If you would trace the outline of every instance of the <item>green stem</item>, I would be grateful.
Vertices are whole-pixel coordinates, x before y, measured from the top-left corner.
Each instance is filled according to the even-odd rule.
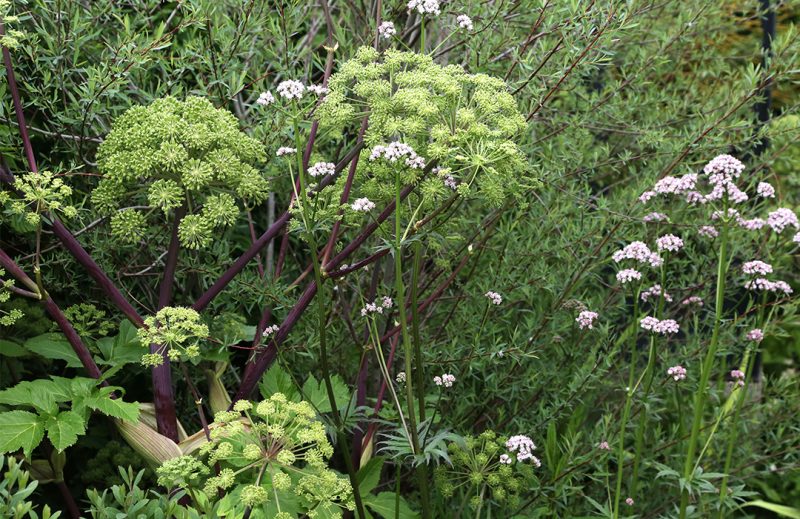
[[[396,174],[395,207],[395,280],[398,311],[403,345],[406,377],[406,404],[408,408],[408,419],[412,446],[415,455],[421,454],[416,421],[412,379],[412,368],[413,352],[406,319],[405,296],[405,290],[402,274],[402,245],[401,222],[402,210],[400,173]],[[426,519],[430,517],[430,507],[427,477],[427,467],[423,464],[419,464],[416,469],[417,478],[421,496],[423,511],[423,517]]]
[[[414,355],[415,365],[414,374],[417,387],[417,394],[420,422],[424,422],[426,418],[424,380],[424,365],[421,348],[421,342],[419,328],[418,301],[419,277],[421,267],[421,243],[417,241],[413,245],[414,254],[411,291],[411,308],[412,330],[414,345]]]
[[[617,459],[617,472],[615,488],[613,512],[613,519],[618,519],[623,475],[624,461],[624,447],[625,433],[630,413],[638,355],[636,342],[638,336],[635,326],[638,319],[639,311],[638,303],[639,297],[638,291],[634,291],[634,307],[633,311],[634,331],[632,332],[631,349],[631,358],[625,404],[622,417],[620,421],[620,429],[618,442]]]
[[[714,360],[718,347],[720,327],[722,317],[724,298],[728,233],[727,229],[728,221],[723,221],[720,235],[721,241],[718,260],[715,302],[715,318],[711,341],[701,369],[700,381],[695,398],[692,426],[684,464],[684,470],[683,477],[686,483],[689,483],[693,474],[694,461],[700,428],[702,423],[703,413],[707,397],[708,384]],[[685,519],[689,498],[688,490],[684,489],[681,494],[679,513],[680,519]],[[724,207],[724,214],[727,215],[727,207]]]

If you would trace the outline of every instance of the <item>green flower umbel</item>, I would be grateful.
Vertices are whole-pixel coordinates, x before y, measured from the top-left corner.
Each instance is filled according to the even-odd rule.
[[[147,317],[144,322],[145,326],[137,331],[138,338],[144,347],[155,344],[160,346],[160,351],[143,355],[142,360],[143,365],[157,366],[163,363],[163,352],[172,361],[195,358],[200,355],[199,343],[209,335],[208,327],[202,322],[199,313],[190,308],[180,307],[164,307],[154,316]]]
[[[137,244],[155,224],[161,223],[176,209],[182,206],[189,208],[179,227],[181,245],[194,250],[210,246],[212,232],[233,224],[241,212],[240,206],[258,204],[267,198],[269,190],[267,179],[253,166],[265,159],[265,151],[260,143],[241,132],[234,116],[225,110],[215,108],[209,101],[198,97],[188,97],[184,102],[168,96],[146,107],[138,106],[130,109],[116,120],[112,130],[98,150],[98,166],[104,177],[92,194],[92,201],[99,211],[112,215],[111,222],[112,234],[121,241]]]

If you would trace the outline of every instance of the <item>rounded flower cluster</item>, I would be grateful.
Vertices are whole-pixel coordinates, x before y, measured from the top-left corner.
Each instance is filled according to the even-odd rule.
[[[719,233],[715,227],[706,225],[699,227],[698,234],[703,237],[710,238],[714,239],[714,238],[718,237]]]
[[[745,283],[745,288],[756,291],[763,291],[775,293],[781,292],[785,295],[789,295],[793,293],[793,290],[789,284],[784,281],[771,281],[763,277],[759,277],[751,280]]]
[[[645,302],[653,298],[657,299],[663,295],[665,302],[672,302],[673,299],[670,294],[663,290],[662,286],[660,284],[656,284],[648,289],[641,292],[640,296],[641,300]]]
[[[276,156],[282,156],[296,153],[296,148],[286,147],[280,147],[276,152]]]
[[[670,319],[660,320],[651,316],[647,316],[640,320],[640,325],[642,329],[663,335],[678,333],[679,329],[678,323],[674,320]]]
[[[490,300],[492,304],[497,305],[498,305],[502,304],[503,300],[502,296],[498,293],[493,291],[487,291],[484,295]]]
[[[658,222],[668,221],[669,217],[666,214],[658,212],[651,212],[642,218],[643,222],[647,223]]]
[[[691,296],[686,298],[681,302],[682,307],[683,306],[687,306],[694,305],[701,307],[705,304],[702,298],[698,296]]]
[[[764,336],[762,329],[756,328],[749,331],[746,335],[747,340],[754,342],[759,343],[763,340]]]
[[[378,28],[378,33],[382,38],[387,39],[391,39],[396,33],[396,29],[394,23],[389,21],[387,21],[380,24]]]
[[[641,272],[634,269],[623,269],[616,274],[616,278],[619,283],[626,284],[635,280],[641,280],[642,276]]]
[[[410,145],[399,142],[393,142],[386,146],[379,145],[373,148],[369,158],[370,162],[382,158],[394,164],[399,158],[405,158],[405,164],[414,169],[423,169],[425,166],[425,160],[417,154]]]
[[[678,381],[682,380],[686,378],[687,370],[680,365],[677,365],[672,367],[668,368],[667,372],[668,376],[672,377],[674,381]]]
[[[598,318],[598,313],[591,311],[581,311],[575,320],[577,322],[580,329],[586,329],[584,328],[592,329],[594,321]]]
[[[760,182],[757,187],[757,193],[759,197],[766,198],[775,198],[775,188],[768,183],[764,182]]]
[[[766,275],[772,273],[773,269],[771,265],[762,261],[758,260],[753,260],[755,261],[750,261],[743,264],[742,268],[743,274],[754,275]]]
[[[707,175],[722,174],[728,175],[735,179],[739,177],[745,168],[744,164],[733,156],[727,154],[723,154],[714,158],[704,167],[704,171]]]
[[[41,215],[48,212],[53,212],[70,218],[77,215],[76,208],[66,203],[72,192],[72,188],[65,184],[62,178],[58,177],[49,171],[41,171],[36,173],[32,172],[27,173],[16,179],[12,187],[21,193],[21,197],[12,199],[8,192],[0,191],[0,207],[7,204],[12,214],[24,216],[25,220],[31,225],[36,226],[40,223]]]
[[[730,376],[734,383],[740,387],[744,386],[745,373],[739,369],[735,369],[730,372]]]
[[[368,212],[375,208],[375,203],[371,202],[369,199],[364,197],[365,198],[360,198],[355,200],[354,204],[351,204],[351,208],[355,211],[362,212]]]
[[[256,101],[256,103],[262,106],[267,106],[275,102],[275,99],[272,93],[267,91],[261,93]]]
[[[651,251],[646,244],[640,241],[634,241],[624,247],[624,248],[613,253],[612,258],[617,264],[625,260],[633,260],[641,263],[645,263],[649,264],[653,267],[660,267],[664,261],[658,254]]]
[[[143,355],[142,360],[143,365],[156,366],[162,364],[164,353],[172,362],[185,358],[191,359],[200,355],[199,343],[209,335],[209,329],[201,320],[200,315],[194,309],[183,307],[165,307],[158,311],[155,316],[149,316],[144,321],[144,326],[136,331],[141,344],[145,347],[156,344],[157,348],[153,353]]]
[[[658,238],[656,241],[657,247],[659,251],[665,251],[676,252],[683,248],[684,244],[683,240],[676,236],[671,234],[667,234]]]
[[[328,162],[318,162],[308,168],[308,174],[313,177],[331,175],[335,173],[335,164]]]
[[[410,0],[407,5],[409,11],[417,10],[420,14],[424,15],[427,14],[438,15],[441,13],[439,0]]]
[[[458,27],[467,31],[472,31],[474,27],[472,19],[468,16],[464,14],[460,14],[462,15],[458,15],[456,20]]]
[[[149,105],[131,108],[118,118],[98,151],[98,167],[103,176],[92,194],[92,201],[98,210],[111,216],[112,235],[122,242],[137,243],[148,232],[148,224],[160,214],[148,209],[120,209],[129,206],[143,206],[161,210],[164,216],[174,209],[184,206],[194,208],[179,223],[179,238],[184,247],[195,249],[207,247],[213,242],[213,231],[235,223],[240,213],[237,203],[258,204],[269,196],[269,182],[254,166],[265,159],[265,151],[261,143],[240,131],[237,119],[229,112],[215,108],[206,98],[188,97],[184,102],[168,96]]]
[[[301,82],[294,80],[285,80],[280,83],[276,89],[279,95],[285,99],[290,100],[296,99],[298,100],[302,98],[306,88]]]
[[[796,229],[800,228],[800,223],[794,211],[787,208],[780,208],[768,214],[767,223],[774,232],[780,233],[788,227],[792,227]]]
[[[20,309],[11,309],[10,311],[6,311],[0,308],[0,326],[11,326],[25,315]],[[8,280],[0,280],[0,304],[7,302],[10,298],[11,293],[10,288],[15,285],[13,278]],[[0,267],[0,277],[5,276],[5,270]]]
[[[442,387],[442,386],[447,388],[452,387],[456,379],[454,375],[450,374],[443,374],[440,376],[434,376],[433,379],[435,385]]]

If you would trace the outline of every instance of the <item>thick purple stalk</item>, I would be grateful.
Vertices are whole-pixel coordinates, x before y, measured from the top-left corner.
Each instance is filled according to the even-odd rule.
[[[162,353],[163,361],[161,365],[151,368],[156,422],[159,433],[177,442],[178,436],[177,418],[171,376],[171,365],[166,353]],[[168,248],[162,280],[159,290],[158,310],[162,309],[170,304],[172,297],[180,245],[178,233],[180,222],[186,212],[185,205],[175,212],[170,241]],[[158,353],[161,349],[161,345],[151,343],[150,348],[151,353]]]
[[[267,246],[270,242],[281,230],[292,216],[287,210],[264,232],[260,238],[249,247],[247,251],[240,256],[205,293],[200,296],[192,307],[198,311],[204,310],[208,305],[245,267],[258,253],[262,249]],[[335,174],[326,176],[319,184],[319,190],[331,184],[335,179],[336,173],[340,173],[354,155],[360,153],[362,145],[357,143],[335,167]]]
[[[83,248],[75,238],[54,215],[50,215],[53,231],[65,247],[95,280],[111,301],[137,326],[142,326],[142,319],[136,311],[108,277]],[[29,136],[20,96],[12,65],[10,53],[6,47],[2,47],[2,52],[7,78],[24,150],[28,163],[31,172],[38,172],[38,169],[32,145]],[[0,21],[0,35],[4,35],[4,27]]]
[[[40,301],[46,310],[51,316],[64,334],[81,363],[92,378],[99,379],[102,377],[102,373],[93,359],[91,353],[83,342],[69,321],[51,297],[45,293]],[[38,292],[40,291],[35,282],[27,276],[21,268],[0,248],[0,266],[7,270],[9,274],[26,286],[33,288]],[[104,380],[102,385],[108,385]]]
[[[277,348],[288,335],[316,295],[317,289],[316,283],[312,281],[307,286],[303,293],[282,323],[272,340],[266,352],[258,357],[251,370],[246,373],[242,380],[240,387],[232,401],[247,399],[255,388],[260,378],[271,364],[277,354]],[[375,222],[365,227],[362,233],[326,266],[334,268],[343,261],[372,235],[381,223],[387,219],[394,211],[395,204],[393,200],[377,218]],[[411,185],[404,188],[400,194],[401,200],[406,198],[415,187]]]

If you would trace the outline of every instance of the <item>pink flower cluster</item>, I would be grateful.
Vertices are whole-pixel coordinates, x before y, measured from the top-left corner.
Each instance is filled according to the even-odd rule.
[[[760,182],[757,187],[757,192],[758,196],[765,198],[775,198],[775,188],[768,183],[764,182]]]
[[[640,296],[641,300],[645,302],[652,298],[656,298],[660,297],[663,293],[664,300],[668,302],[672,302],[673,298],[664,290],[660,284],[656,284],[648,289],[641,292]]]
[[[328,162],[318,162],[308,168],[308,174],[313,177],[331,175],[335,173],[335,164]]]
[[[727,175],[735,179],[739,177],[745,168],[744,164],[733,156],[726,154],[722,154],[711,160],[704,168],[704,172],[708,175],[722,174]]]
[[[641,272],[634,269],[623,269],[616,274],[616,278],[619,283],[625,284],[631,281],[636,280],[641,280],[642,276]]]
[[[371,201],[367,198],[360,198],[355,200],[353,204],[351,204],[351,208],[355,211],[364,212],[368,212],[375,208],[375,203]]]
[[[737,386],[743,387],[744,385],[745,373],[739,369],[735,369],[730,372],[730,376]]]
[[[575,320],[578,324],[579,328],[582,329],[588,328],[589,329],[593,329],[593,325],[594,321],[598,318],[598,313],[591,311],[581,311]]]
[[[663,335],[673,334],[679,332],[679,325],[675,320],[671,319],[660,320],[651,316],[647,316],[640,320],[640,325],[642,329]]]
[[[626,260],[633,260],[642,263],[647,263],[654,267],[660,267],[664,261],[658,254],[651,251],[646,244],[640,241],[634,241],[624,247],[624,248],[613,253],[612,258],[616,263]]]
[[[702,298],[698,296],[690,296],[682,301],[681,304],[682,306],[695,305],[702,307],[704,304],[704,302]]]
[[[278,331],[279,327],[278,325],[272,325],[268,326],[263,330],[262,335],[263,337],[267,337],[273,334]]]
[[[676,252],[683,248],[684,244],[682,239],[672,234],[667,234],[660,237],[656,240],[657,247],[659,251],[665,251]]]
[[[642,218],[643,222],[647,223],[656,222],[668,221],[669,218],[666,214],[657,212],[651,212]]]
[[[370,161],[374,161],[381,157],[393,163],[399,159],[405,157],[405,164],[414,169],[423,169],[426,163],[424,158],[419,156],[410,145],[398,142],[393,142],[386,146],[379,145],[374,147],[370,156]]]
[[[715,227],[706,225],[707,226],[701,226],[698,231],[698,235],[709,238],[715,238],[720,234]]]
[[[598,444],[598,448],[601,450],[611,451],[610,447],[609,443],[607,441],[603,441]]]
[[[747,340],[759,343],[763,340],[764,336],[762,329],[756,328],[749,331],[746,335]]]
[[[492,303],[496,305],[500,305],[501,304],[503,300],[502,296],[498,293],[493,291],[488,291],[483,295],[489,299],[490,299]]]
[[[382,314],[384,309],[389,309],[393,306],[393,302],[391,298],[384,296],[379,305],[375,302],[367,303],[363,309],[362,307],[361,314],[363,316],[367,316],[368,314],[375,313]]]
[[[784,281],[771,281],[765,278],[761,277],[749,281],[745,283],[744,288],[751,290],[758,290],[776,293],[778,292],[782,292],[786,295],[792,294],[793,290],[789,284]]]
[[[668,368],[667,372],[668,376],[672,377],[674,381],[678,381],[682,380],[686,378],[687,370],[680,365],[677,365],[672,367]]]
[[[768,214],[767,223],[775,233],[780,233],[785,229],[790,226],[796,229],[800,228],[800,223],[795,213],[791,210],[787,208],[780,208]]]
[[[460,14],[462,15],[458,15],[456,20],[459,27],[468,31],[473,31],[473,23],[471,18],[464,14]]]
[[[432,379],[436,385],[441,387],[442,386],[447,388],[451,388],[456,379],[454,375],[450,374],[443,374],[440,376],[436,376]]]
[[[767,223],[764,219],[756,217],[757,218],[747,219],[739,217],[737,219],[737,223],[741,228],[752,231],[759,230],[763,228]]]
[[[773,269],[771,265],[762,261],[758,260],[753,260],[743,264],[742,268],[743,274],[754,275],[766,275],[772,273]]]
[[[261,93],[256,101],[256,103],[262,106],[266,106],[271,104],[275,102],[275,99],[272,93],[267,91]]]
[[[506,447],[511,453],[516,453],[516,457],[519,462],[523,462],[529,460],[537,467],[541,467],[541,462],[532,452],[537,448],[530,437],[523,435],[516,435],[509,438],[506,443]]]
[[[393,22],[388,21],[382,23],[378,28],[378,32],[381,37],[385,39],[389,39],[396,34],[396,29]]]

